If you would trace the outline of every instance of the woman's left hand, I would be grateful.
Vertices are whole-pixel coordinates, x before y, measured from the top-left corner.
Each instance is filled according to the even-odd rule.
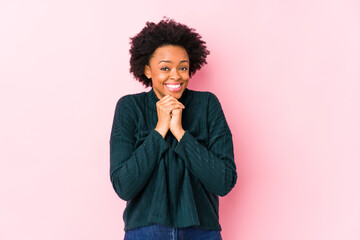
[[[185,131],[182,126],[182,109],[173,109],[171,113],[170,130],[177,140],[180,141],[185,132]]]

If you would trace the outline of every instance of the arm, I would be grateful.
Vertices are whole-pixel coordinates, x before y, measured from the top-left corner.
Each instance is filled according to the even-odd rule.
[[[210,95],[208,107],[208,121],[209,143],[207,147],[201,144],[187,131],[185,133],[175,149],[175,151],[185,163],[193,175],[197,177],[198,179],[207,190],[217,195],[224,196],[233,188],[237,180],[236,167],[234,161],[232,137],[230,130],[228,126],[220,104],[215,95]]]
[[[117,102],[110,140],[110,173],[111,181],[115,190],[119,197],[125,200],[129,200],[136,196],[143,188],[149,180],[159,160],[164,152],[168,149],[168,145],[159,133],[152,129],[141,144],[135,148],[136,139],[135,134],[136,125],[135,116],[131,108],[131,103],[128,98],[124,97]]]

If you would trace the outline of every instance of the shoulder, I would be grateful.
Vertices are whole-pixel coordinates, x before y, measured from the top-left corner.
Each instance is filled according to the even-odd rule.
[[[116,104],[115,113],[115,118],[116,116],[120,117],[127,118],[130,116],[136,116],[138,112],[142,105],[144,105],[146,96],[146,92],[140,92],[142,93],[138,93],[125,95],[119,98]]]
[[[146,92],[140,92],[142,93],[128,94],[123,96],[119,98],[116,105],[116,109],[123,108],[121,109],[126,108],[126,109],[134,107],[140,103],[144,103],[145,101],[146,96]]]
[[[215,96],[215,94],[211,92],[207,91],[202,91],[192,90],[188,89],[189,93],[193,96],[198,96],[202,97]]]
[[[128,94],[123,96],[118,99],[117,104],[117,105],[128,104],[139,101],[144,100],[144,99],[146,96],[146,92],[140,92],[142,93]]]
[[[212,99],[217,99],[216,95],[213,93],[209,91],[203,91],[189,90],[190,95],[195,98],[202,99],[207,99],[205,100]]]
[[[193,100],[201,102],[204,104],[204,103],[207,105],[212,106],[216,105],[220,106],[220,103],[218,97],[213,93],[209,91],[201,91],[189,90],[190,95],[191,93],[192,101],[195,101]]]
[[[191,103],[197,103],[194,105],[199,106],[207,112],[207,115],[210,120],[211,119],[224,118],[224,115],[222,107],[220,102],[218,98],[214,93],[207,91],[191,91],[192,97]]]

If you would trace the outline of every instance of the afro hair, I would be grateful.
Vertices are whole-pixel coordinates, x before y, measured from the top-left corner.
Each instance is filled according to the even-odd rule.
[[[152,81],[145,76],[144,71],[145,65],[148,65],[152,55],[157,48],[162,46],[169,45],[181,46],[186,50],[189,57],[190,64],[189,69],[189,76],[191,76],[204,65],[207,63],[206,58],[209,53],[204,42],[199,34],[195,32],[195,30],[183,24],[174,21],[174,20],[165,18],[156,24],[152,22],[147,22],[145,27],[138,34],[131,38],[130,59],[130,73],[132,73],[137,80],[147,87],[152,86]]]

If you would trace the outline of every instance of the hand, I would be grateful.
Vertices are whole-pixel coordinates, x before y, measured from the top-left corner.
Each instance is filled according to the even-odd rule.
[[[161,134],[164,139],[166,134],[167,133],[171,126],[171,122],[173,121],[173,126],[172,128],[177,135],[182,132],[181,131],[182,127],[181,122],[181,111],[185,108],[183,104],[173,97],[169,95],[167,95],[161,99],[156,103],[158,119],[157,126],[156,124],[155,130]],[[172,115],[174,115],[174,119],[172,121]],[[180,116],[179,114],[177,111],[180,111]],[[178,110],[176,111],[174,113],[174,110]]]
[[[185,132],[183,128],[182,127],[182,121],[181,123],[182,117],[182,109],[175,109],[172,111],[170,125],[170,130],[175,137],[179,142]]]

